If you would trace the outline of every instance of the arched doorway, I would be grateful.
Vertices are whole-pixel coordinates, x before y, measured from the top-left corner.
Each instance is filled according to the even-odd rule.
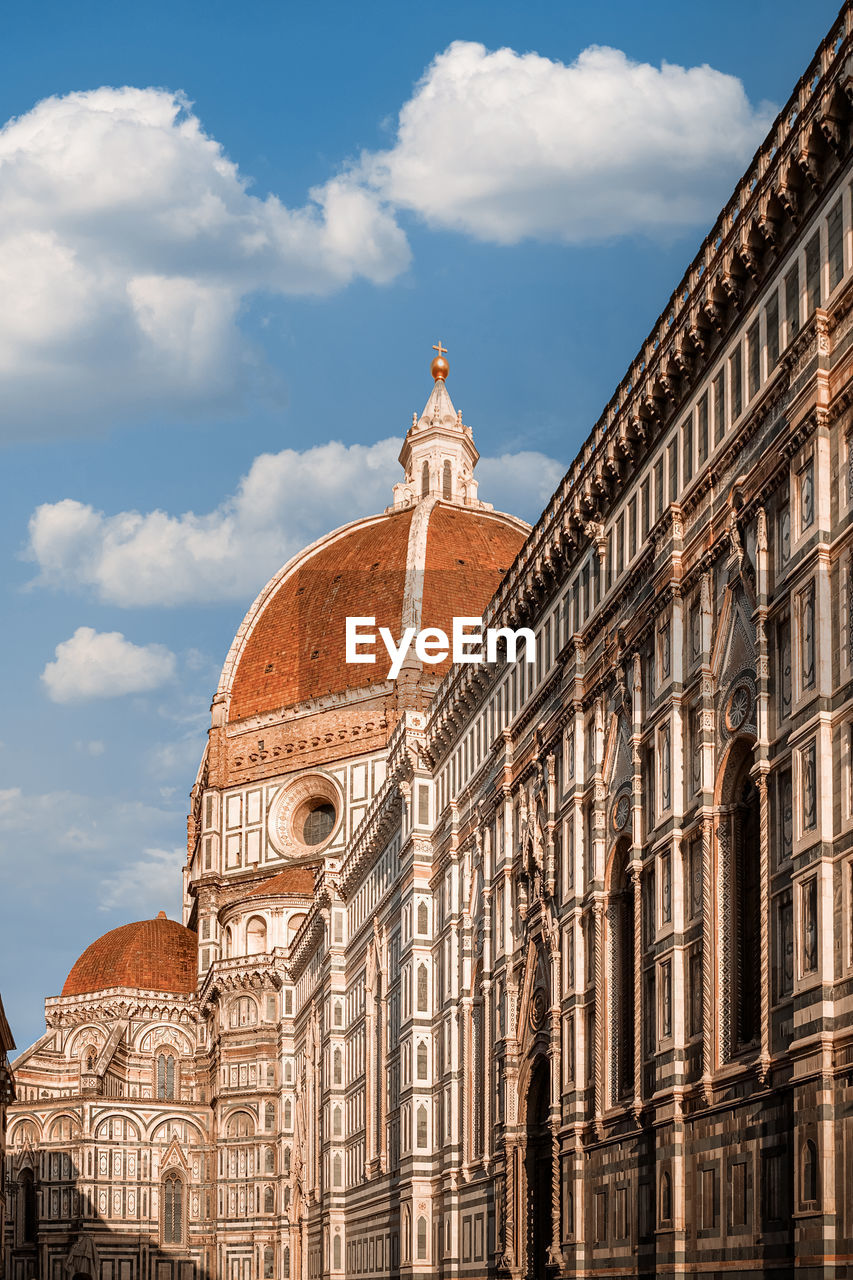
[[[526,1276],[529,1280],[543,1280],[547,1271],[549,1249],[552,1237],[551,1193],[552,1181],[552,1139],[549,1124],[550,1098],[550,1064],[547,1057],[539,1056],[533,1065],[527,1092],[525,1138],[526,1228],[525,1232]]]

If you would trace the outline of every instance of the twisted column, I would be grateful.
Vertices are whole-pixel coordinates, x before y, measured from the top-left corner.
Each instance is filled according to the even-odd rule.
[[[717,827],[718,860],[717,893],[718,913],[717,928],[719,968],[718,973],[719,1005],[719,1047],[720,1061],[724,1064],[730,1061],[732,1050],[732,1023],[733,1007],[731,937],[731,815],[723,815]]]
[[[762,772],[757,780],[758,784],[760,807],[760,940],[761,962],[760,1007],[760,1059],[762,1080],[767,1078],[770,1066],[770,959],[771,937],[770,902],[769,798],[766,773]]]
[[[595,902],[593,909],[594,914],[595,982],[594,998],[595,1002],[594,1037],[596,1059],[594,1081],[595,1116],[596,1125],[600,1126],[604,1111],[604,1097],[605,1085],[604,1062],[605,1011],[604,990],[604,905],[600,899]]]
[[[706,817],[702,824],[702,951],[702,967],[703,1089],[708,1095],[714,1068],[714,1036],[712,987],[714,945],[713,924],[712,843],[712,820]]]
[[[633,1108],[635,1116],[639,1116],[642,1105],[642,1072],[644,1032],[644,1014],[642,996],[642,885],[641,864],[636,861],[631,864],[630,871],[633,895],[634,988],[633,992],[635,1024],[634,1043],[634,1093]]]

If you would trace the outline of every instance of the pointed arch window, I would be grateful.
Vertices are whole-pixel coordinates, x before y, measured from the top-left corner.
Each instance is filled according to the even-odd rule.
[[[22,1239],[24,1243],[35,1243],[37,1232],[37,1216],[36,1195],[32,1170],[24,1169],[19,1176],[18,1183],[20,1189],[22,1201],[21,1217]]]
[[[660,1221],[662,1225],[670,1223],[672,1219],[672,1202],[671,1181],[669,1173],[665,1171],[661,1174],[660,1187]]]
[[[442,498],[449,501],[452,500],[452,486],[451,465],[449,460],[445,460],[443,464],[442,479]]]
[[[272,1280],[275,1274],[274,1265],[274,1249],[271,1245],[264,1248],[263,1261],[263,1272],[264,1280]]]
[[[428,1122],[427,1107],[422,1104],[417,1107],[417,1121],[416,1144],[418,1149],[426,1149],[428,1144]]]
[[[430,481],[429,464],[426,460],[422,465],[421,482],[421,494],[423,498],[429,495],[430,487]]]
[[[419,1012],[428,1012],[428,974],[425,962],[418,965],[417,978],[417,1008]]]
[[[175,1096],[175,1060],[173,1056],[162,1053],[157,1056],[157,1099],[162,1100],[173,1100]]]
[[[417,1256],[418,1260],[425,1260],[427,1257],[427,1221],[425,1216],[420,1215],[417,1220]]]
[[[808,1139],[803,1146],[801,1158],[801,1197],[803,1204],[813,1204],[817,1202],[818,1196],[818,1172],[816,1144]]]
[[[184,1243],[184,1193],[183,1182],[179,1174],[173,1171],[165,1175],[162,1185],[162,1238],[163,1244],[179,1245]]]
[[[272,1186],[269,1185],[265,1187],[264,1194],[264,1214],[270,1214],[274,1213],[274,1190]]]

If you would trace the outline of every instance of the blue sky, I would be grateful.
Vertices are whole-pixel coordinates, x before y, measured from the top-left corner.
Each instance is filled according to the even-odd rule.
[[[398,439],[428,396],[431,347],[440,335],[450,352],[449,390],[482,451],[481,496],[532,520],[621,377],[761,137],[837,12],[829,3],[535,5],[490,3],[428,8],[394,4],[28,4],[6,14],[0,70],[0,189],[0,436],[4,482],[0,516],[0,587],[4,594],[0,771],[0,989],[19,1047],[41,1033],[43,997],[58,993],[74,959],[96,935],[162,908],[177,917],[187,796],[203,746],[208,706],[229,641],[258,588],[291,552],[330,527],[389,502]]]

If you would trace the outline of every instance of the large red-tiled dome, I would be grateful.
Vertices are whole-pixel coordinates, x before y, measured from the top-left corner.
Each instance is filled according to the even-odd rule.
[[[435,500],[357,522],[334,532],[292,560],[265,588],[245,619],[229,655],[220,689],[227,701],[227,720],[235,722],[316,698],[386,681],[388,664],[384,648],[377,640],[375,665],[345,662],[346,617],[374,617],[376,632],[384,625],[397,641],[406,625],[440,628],[450,635],[454,615],[481,615],[528,533],[526,525],[513,517],[484,509]],[[450,661],[430,667],[433,674],[442,676]]]
[[[195,992],[197,976],[197,938],[195,933],[161,913],[157,918],[124,925],[110,931],[91,944],[75,963],[63,987],[62,996],[76,996],[120,987],[177,994]]]

